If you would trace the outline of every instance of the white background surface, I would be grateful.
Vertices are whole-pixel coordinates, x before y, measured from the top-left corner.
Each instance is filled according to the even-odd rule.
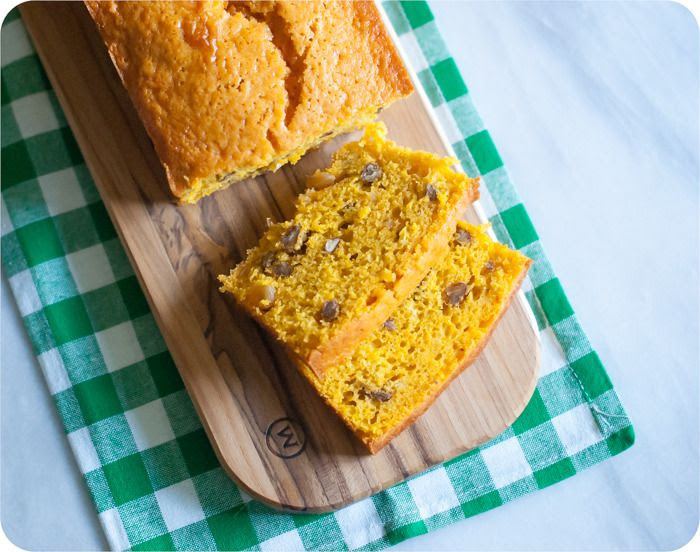
[[[398,545],[397,549],[674,549],[688,541],[698,524],[698,30],[692,15],[676,3],[565,3],[435,2],[430,4],[451,52],[523,198],[551,260],[588,335],[598,351],[635,426],[638,441],[632,449],[566,481],[486,513]],[[28,549],[103,549],[106,545],[85,486],[80,477],[3,277],[2,292],[2,522],[6,534],[17,544]]]

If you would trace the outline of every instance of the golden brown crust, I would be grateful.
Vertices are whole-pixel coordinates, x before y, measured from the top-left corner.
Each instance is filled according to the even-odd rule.
[[[230,173],[246,175],[288,160],[292,161],[330,131],[365,122],[377,109],[413,91],[410,79],[372,2],[274,2],[270,3],[205,1],[191,2],[122,2],[89,0],[85,3],[108,48],[109,53],[164,166],[172,191],[176,196],[196,199],[201,195],[189,193],[207,179],[221,180]]]
[[[465,358],[458,369],[454,370],[452,374],[422,403],[415,408],[411,414],[400,423],[381,436],[368,443],[363,441],[371,453],[375,454],[393,439],[408,427],[414,423],[418,417],[424,413],[450,383],[473,363],[483,350],[500,320],[507,310],[518,291],[532,263],[531,258],[527,260],[518,279],[514,284],[511,293],[505,301],[497,317],[491,325],[488,331],[473,350],[469,356]]]
[[[457,222],[468,205],[480,197],[478,185],[474,185],[467,191],[448,218],[436,234],[431,244],[426,247],[422,255],[417,257],[415,265],[407,269],[405,274],[397,283],[393,291],[389,291],[379,298],[371,310],[346,325],[345,331],[333,337],[321,346],[312,351],[304,361],[309,365],[319,378],[323,378],[326,370],[335,365],[343,358],[352,352],[357,343],[367,336],[385,321],[401,302],[420,282],[434,265],[447,253],[450,238],[454,232]]]
[[[405,67],[392,40],[386,30],[374,2],[368,1],[354,1],[353,6],[357,15],[356,21],[364,23],[364,28],[360,27],[360,34],[370,37],[369,44],[375,54],[375,61],[379,66],[379,73],[383,75],[392,83],[394,88],[402,96],[408,96],[413,90],[413,86]]]

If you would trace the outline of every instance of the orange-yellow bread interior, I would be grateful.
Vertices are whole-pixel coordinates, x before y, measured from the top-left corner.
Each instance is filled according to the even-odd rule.
[[[375,452],[427,406],[431,401],[481,348],[517,289],[531,261],[520,253],[490,239],[483,228],[460,222],[448,254],[428,275],[412,295],[404,301],[385,323],[359,345],[350,358],[327,371],[321,382],[307,366],[301,365],[302,372],[323,398],[371,451]]]
[[[296,214],[291,220],[273,225],[230,275],[219,276],[223,291],[232,293],[240,304],[300,358],[307,359],[320,346],[345,332],[359,318],[372,311],[386,294],[394,294],[407,274],[420,274],[396,304],[409,294],[432,266],[417,267],[417,262],[435,249],[445,250],[462,210],[478,192],[478,182],[451,169],[456,160],[401,147],[385,138],[386,129],[381,122],[367,126],[362,140],[344,145],[334,155],[330,167],[309,177],[307,192],[298,197]],[[385,320],[381,317],[374,322],[375,328]]]

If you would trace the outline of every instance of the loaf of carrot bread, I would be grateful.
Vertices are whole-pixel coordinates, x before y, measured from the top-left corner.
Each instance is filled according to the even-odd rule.
[[[301,365],[302,372],[324,399],[373,454],[380,449],[424,412],[453,378],[460,374],[479,354],[496,324],[515,294],[531,263],[530,259],[490,239],[482,228],[460,223],[452,240],[449,253],[430,272],[412,295],[403,302],[381,326],[359,344],[352,356],[327,371],[322,381],[308,367]]]
[[[319,377],[353,350],[356,344],[384,322],[403,299],[409,295],[437,261],[444,256],[458,220],[467,205],[478,196],[478,181],[451,169],[456,160],[400,147],[385,138],[386,127],[379,122],[368,126],[362,139],[345,145],[336,152],[329,168],[310,176],[307,191],[298,198],[296,214],[292,220],[273,225],[230,275],[219,277],[223,290],[232,293],[238,302],[294,354],[309,365]]]
[[[166,173],[172,192],[183,202],[193,202],[232,183],[298,160],[304,152],[331,136],[359,127],[374,119],[379,109],[413,91],[410,80],[372,1],[278,1],[272,2],[214,1],[99,1],[85,2],[103,38],[119,74],[153,142]]]

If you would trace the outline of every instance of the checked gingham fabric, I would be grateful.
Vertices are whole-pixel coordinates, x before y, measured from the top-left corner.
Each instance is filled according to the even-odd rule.
[[[542,347],[541,373],[534,396],[520,418],[498,438],[458,458],[330,515],[291,515],[273,511],[242,493],[219,466],[52,90],[17,12],[11,12],[2,26],[2,174],[2,263],[42,370],[112,549],[140,550],[209,549],[311,550],[378,549],[495,507],[529,492],[551,485],[630,447],[635,434],[603,367],[582,330],[506,172],[501,159],[470,98],[469,92],[442,40],[426,2],[391,2],[383,6],[467,174],[482,176],[482,204],[499,239],[535,260],[524,290],[539,326]]]

